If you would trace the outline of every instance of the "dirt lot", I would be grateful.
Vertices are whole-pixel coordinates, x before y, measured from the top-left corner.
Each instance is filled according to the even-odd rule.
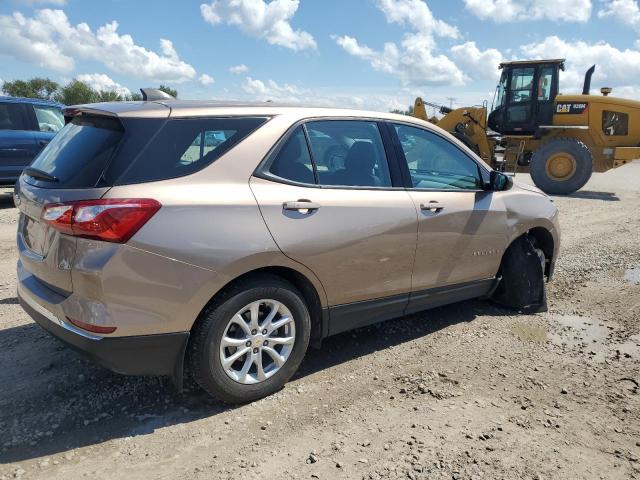
[[[569,198],[558,198],[564,240],[555,280],[549,287],[550,312],[525,317],[476,300],[423,313],[327,339],[321,351],[310,351],[299,374],[280,393],[251,405],[229,408],[209,399],[195,387],[178,396],[163,379],[122,377],[85,362],[34,324],[16,302],[14,234],[17,216],[8,191],[0,200],[0,478],[143,478],[147,479],[278,478],[430,478],[537,478],[640,478],[640,162],[615,171],[596,175],[584,190]]]

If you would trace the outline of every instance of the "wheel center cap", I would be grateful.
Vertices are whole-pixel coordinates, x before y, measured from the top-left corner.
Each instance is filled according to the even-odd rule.
[[[255,335],[252,340],[253,347],[256,348],[263,346],[264,340],[265,337],[262,335]]]

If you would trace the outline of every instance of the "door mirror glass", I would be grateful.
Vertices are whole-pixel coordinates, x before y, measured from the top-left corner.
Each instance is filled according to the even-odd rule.
[[[490,173],[489,182],[485,186],[485,190],[490,191],[502,191],[509,190],[513,185],[513,178],[501,172],[493,170]]]

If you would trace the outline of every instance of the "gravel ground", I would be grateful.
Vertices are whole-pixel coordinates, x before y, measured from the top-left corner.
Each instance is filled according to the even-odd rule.
[[[249,405],[231,408],[210,399],[194,386],[177,396],[166,379],[122,377],[90,364],[64,347],[33,323],[16,303],[15,244],[16,213],[9,192],[0,197],[0,469],[0,478],[142,478],[149,479],[274,478],[453,479],[640,478],[640,162],[598,175],[577,195],[555,199],[561,211],[563,243],[555,280],[549,287],[550,312],[524,317],[480,301],[464,302],[326,339],[321,350],[310,350],[299,373],[280,393]]]

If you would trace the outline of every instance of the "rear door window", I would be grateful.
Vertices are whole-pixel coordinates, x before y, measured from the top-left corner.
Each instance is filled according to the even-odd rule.
[[[306,124],[312,156],[316,166],[319,184],[324,185],[366,187],[392,187],[388,163],[381,136],[376,122],[370,121],[348,120],[327,120],[325,121],[313,121]]]
[[[24,105],[17,103],[0,103],[0,130],[30,130],[28,118],[25,109]]]
[[[298,183],[315,184],[314,169],[302,126],[299,126],[287,140],[269,168],[270,173],[280,178]]]

